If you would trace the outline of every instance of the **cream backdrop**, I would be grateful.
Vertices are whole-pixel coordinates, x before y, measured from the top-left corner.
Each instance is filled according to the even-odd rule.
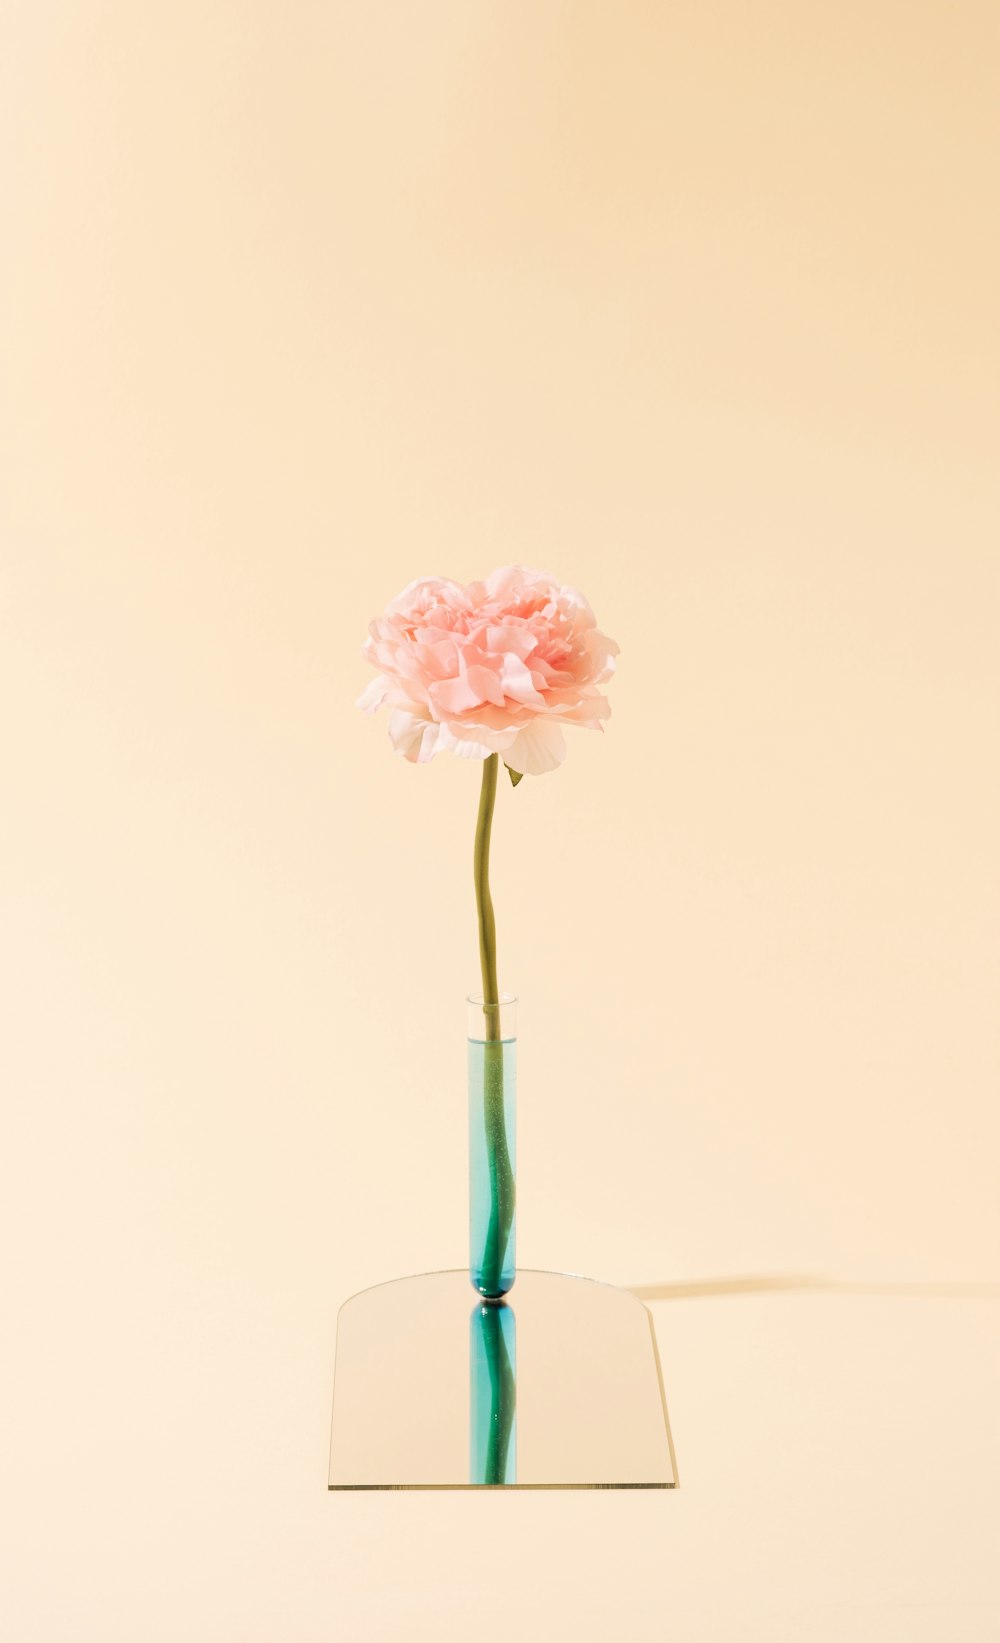
[[[5,1635],[15,1643],[189,1638],[198,1643],[515,1636],[994,1638],[995,1308],[981,1297],[998,1278],[998,503],[1000,15],[993,4],[680,0],[674,4],[5,0],[2,30],[2,808],[3,1118]],[[516,558],[582,586],[622,651],[607,734],[574,733],[562,771],[500,792],[494,848],[501,982],[521,996],[519,1258],[643,1286],[792,1273],[872,1286],[943,1285],[942,1299],[764,1295],[664,1302],[655,1308],[683,1485],[677,1497],[327,1497],[324,1486],[336,1306],[362,1285],[465,1260],[463,995],[477,980],[470,856],[479,770],[446,757],[417,769],[391,755],[384,722],[355,712],[367,620],[415,574],[472,578]]]

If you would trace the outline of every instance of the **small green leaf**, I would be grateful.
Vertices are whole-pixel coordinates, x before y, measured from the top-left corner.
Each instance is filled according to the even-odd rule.
[[[507,768],[511,781],[512,786],[516,787],[521,780],[523,775],[523,772],[514,771],[510,766],[505,764],[505,768]]]

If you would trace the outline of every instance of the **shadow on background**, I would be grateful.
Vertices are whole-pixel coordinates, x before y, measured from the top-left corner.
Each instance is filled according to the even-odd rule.
[[[628,1286],[630,1292],[643,1301],[717,1297],[774,1292],[831,1293],[858,1296],[864,1295],[918,1299],[926,1298],[968,1300],[1000,1299],[1000,1283],[924,1282],[901,1283],[885,1282],[858,1282],[807,1274],[739,1275]]]

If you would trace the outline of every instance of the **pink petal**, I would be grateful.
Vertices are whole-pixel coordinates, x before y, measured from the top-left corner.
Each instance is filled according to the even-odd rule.
[[[510,768],[523,774],[536,775],[546,773],[556,768],[564,761],[566,754],[565,740],[559,726],[551,720],[538,718],[521,728],[513,744],[504,754],[504,760]]]
[[[468,684],[477,693],[481,702],[489,702],[499,707],[503,707],[505,699],[504,688],[499,671],[490,668],[478,666],[469,666],[467,673]]]
[[[541,706],[545,700],[537,691],[530,672],[523,661],[508,651],[504,654],[502,679],[504,696],[520,703]]]
[[[385,703],[390,694],[389,682],[382,676],[378,676],[370,682],[357,699],[356,706],[368,714],[373,714]]]
[[[495,752],[500,752],[506,758],[508,749],[516,739],[517,733],[516,728],[495,729],[483,723],[463,724],[454,722],[440,727],[440,746],[463,758],[484,758]]]
[[[389,734],[395,750],[410,762],[428,762],[439,749],[440,726],[432,721],[406,709],[398,709],[391,714],[389,724]]]
[[[456,678],[432,683],[428,688],[428,694],[432,704],[440,715],[451,715],[458,714],[474,709],[482,704],[483,699],[470,682],[468,675],[463,674]]]
[[[487,651],[494,654],[510,653],[524,661],[538,646],[538,639],[527,627],[505,623],[498,626],[492,626],[486,631],[485,640]]]

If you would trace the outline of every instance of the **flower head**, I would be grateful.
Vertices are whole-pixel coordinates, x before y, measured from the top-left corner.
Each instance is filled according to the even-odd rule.
[[[611,708],[598,686],[611,676],[619,646],[600,632],[584,595],[547,575],[514,565],[497,570],[485,580],[465,587],[444,578],[424,578],[411,583],[371,625],[363,653],[379,673],[357,702],[368,713],[387,703],[392,708],[388,730],[396,751],[412,762],[426,762],[442,749],[476,760],[497,752],[514,773],[540,774],[557,767],[565,759],[564,724],[600,729]]]

